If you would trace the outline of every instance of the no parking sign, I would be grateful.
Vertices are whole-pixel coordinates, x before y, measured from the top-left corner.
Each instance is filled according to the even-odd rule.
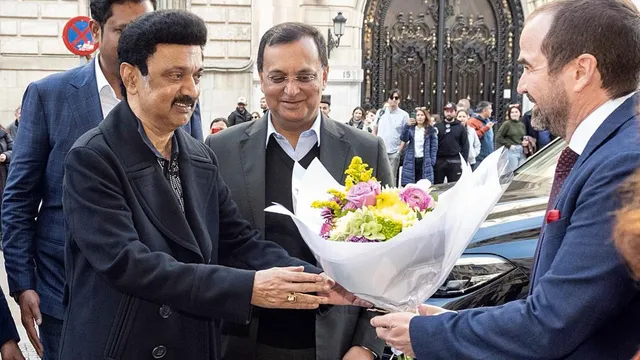
[[[89,55],[98,49],[99,44],[97,44],[94,40],[89,26],[90,18],[85,16],[78,16],[68,21],[63,30],[63,34],[62,35],[64,43],[68,50],[79,56],[85,56]]]

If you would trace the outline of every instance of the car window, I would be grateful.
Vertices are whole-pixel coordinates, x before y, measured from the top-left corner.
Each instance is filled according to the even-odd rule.
[[[567,145],[565,141],[561,139],[558,139],[542,149],[529,159],[514,172],[514,180],[524,182],[532,183],[545,182],[545,181],[552,182],[553,180],[556,165],[562,151]]]

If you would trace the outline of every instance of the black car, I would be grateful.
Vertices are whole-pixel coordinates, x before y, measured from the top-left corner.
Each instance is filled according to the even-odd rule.
[[[458,261],[446,281],[426,303],[454,310],[500,305],[527,296],[533,259],[551,188],[556,164],[561,152],[568,144],[559,138],[532,156],[514,172],[513,180],[491,213],[478,231],[462,256]],[[444,191],[445,187],[435,191]]]

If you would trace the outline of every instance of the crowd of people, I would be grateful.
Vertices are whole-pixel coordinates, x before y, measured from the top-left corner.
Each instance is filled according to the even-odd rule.
[[[442,122],[438,114],[432,114],[429,109],[423,107],[415,108],[410,114],[401,108],[402,95],[400,89],[391,89],[387,100],[380,109],[372,108],[368,105],[355,107],[347,124],[352,127],[371,133],[383,139],[394,178],[394,183],[403,186],[424,179],[436,184],[457,181],[462,174],[462,161],[467,162],[474,170],[495,148],[504,147],[508,153],[508,171],[513,171],[529,157],[556,138],[546,129],[538,129],[531,125],[531,111],[523,114],[521,104],[511,104],[507,107],[504,119],[500,124],[492,119],[493,112],[492,103],[480,100],[474,108],[470,99],[460,99],[457,104],[449,102],[443,107]],[[258,112],[249,113],[246,109],[246,98],[239,97],[236,108],[227,119],[217,118],[210,123],[210,134],[207,143],[212,144],[211,136],[228,127],[246,122],[258,120],[269,112],[264,96],[260,102],[262,113]],[[331,105],[331,97],[323,94],[319,109],[330,119]]]
[[[155,11],[154,0],[91,0],[91,30],[100,43],[100,52],[89,64],[33,82],[26,90],[12,127],[0,130],[0,162],[8,173],[2,199],[2,242],[10,295],[19,305],[22,323],[33,346],[44,360],[128,359],[378,360],[387,345],[419,359],[481,358],[486,359],[629,359],[638,351],[640,327],[638,192],[640,157],[637,90],[640,86],[640,12],[626,0],[560,0],[542,6],[528,18],[521,35],[519,62],[525,67],[517,89],[537,105],[524,115],[519,104],[509,105],[501,125],[492,120],[495,111],[489,101],[446,103],[441,117],[424,108],[402,110],[402,91],[390,88],[386,104],[378,110],[355,107],[348,122],[331,119],[331,98],[325,94],[329,70],[326,40],[315,27],[300,23],[279,23],[263,34],[258,48],[257,67],[264,96],[260,112],[250,112],[243,96],[229,117],[213,119],[206,142],[202,137],[199,100],[207,26],[197,14],[179,10]],[[476,167],[498,146],[505,146],[512,170],[556,136],[569,143],[560,156],[531,274],[528,297],[494,307],[453,312],[426,305],[413,312],[380,315],[325,274],[290,218],[263,211],[267,204],[280,203],[291,211],[299,175],[294,164],[306,167],[317,158],[338,182],[345,183],[345,166],[355,155],[364,159],[382,185],[408,184],[425,178],[435,183],[458,180],[464,162]],[[3,359],[21,360],[18,335],[4,296],[0,293],[0,353]]]

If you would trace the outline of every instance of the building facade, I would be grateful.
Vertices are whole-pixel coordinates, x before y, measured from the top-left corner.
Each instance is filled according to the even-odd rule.
[[[208,133],[209,121],[216,117],[227,116],[235,107],[236,99],[241,96],[248,98],[248,110],[258,110],[261,91],[256,66],[257,49],[261,35],[273,25],[288,21],[299,21],[315,26],[324,34],[333,27],[332,20],[340,10],[347,19],[345,33],[338,48],[331,51],[329,83],[325,93],[332,96],[332,119],[348,122],[353,107],[368,103],[378,107],[386,89],[393,86],[395,80],[412,95],[415,104],[438,108],[436,103],[470,95],[468,88],[483,88],[482,93],[493,91],[504,101],[516,80],[517,70],[499,65],[510,60],[501,48],[512,46],[518,35],[513,33],[513,25],[520,26],[524,17],[545,0],[255,0],[158,0],[158,8],[182,8],[196,13],[207,22],[209,30],[209,43],[204,51],[206,72],[202,82],[201,102],[204,132]],[[61,36],[64,25],[68,19],[81,15],[88,16],[89,0],[0,0],[0,123],[5,125],[12,121],[14,109],[19,105],[26,86],[31,82],[53,73],[79,66],[83,61],[65,48]],[[500,62],[486,72],[511,71],[509,82],[493,88],[485,82],[453,85],[455,75],[447,70],[460,67],[446,64],[446,51],[431,53],[416,67],[415,58],[395,48],[404,56],[373,57],[372,52],[379,51],[382,42],[395,41],[385,33],[398,22],[400,14],[407,29],[410,16],[415,29],[431,27],[433,37],[427,34],[420,42],[434,41],[453,44],[459,38],[475,39],[484,32],[483,44],[492,44],[501,55]],[[417,71],[394,75],[391,64],[396,61],[412,62]],[[446,4],[446,24],[438,28],[437,13],[439,1]],[[516,14],[503,24],[502,35],[491,33],[504,18]],[[424,78],[430,81],[429,85],[409,82],[419,72],[418,80]],[[471,29],[478,24],[479,15],[487,26],[485,30]],[[466,29],[457,28],[457,37],[453,27],[458,20],[467,25]],[[377,48],[374,48],[372,28],[378,30]],[[386,19],[381,19],[377,11],[386,7]],[[421,16],[425,25],[416,24]],[[432,59],[440,59],[441,67]],[[406,49],[413,43],[403,43]],[[380,66],[385,60],[388,66]],[[405,30],[405,37],[411,34]]]

